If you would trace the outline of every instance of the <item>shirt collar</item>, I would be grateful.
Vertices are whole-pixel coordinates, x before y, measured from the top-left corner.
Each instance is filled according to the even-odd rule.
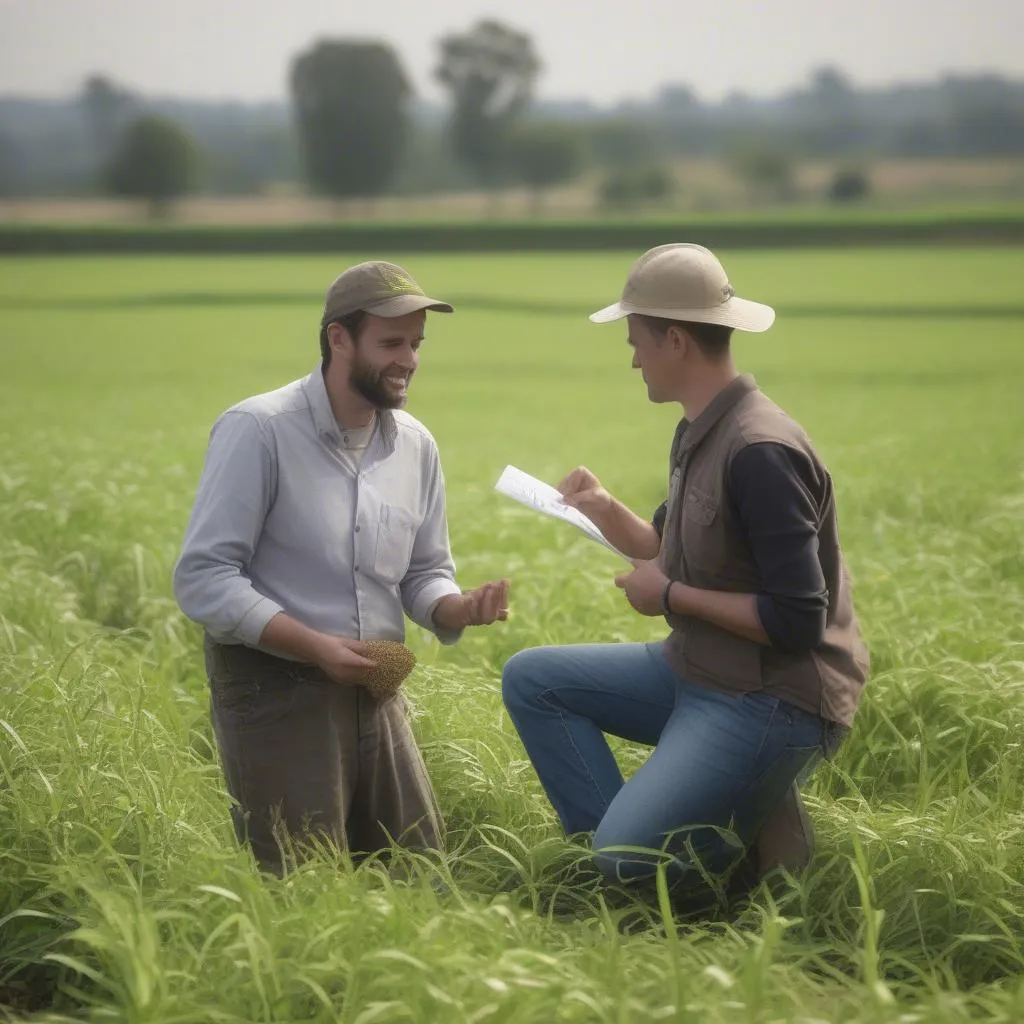
[[[692,422],[684,417],[678,425],[672,448],[672,463],[677,466],[681,459],[695,448],[711,431],[718,422],[746,396],[758,388],[753,376],[749,374],[740,374],[716,395],[708,405]]]
[[[319,437],[334,444],[340,443],[340,434],[324,381],[321,364],[302,380],[302,388],[307,400],[314,426]],[[397,437],[397,422],[392,410],[377,410],[377,417],[380,429],[379,433],[388,452],[393,451]]]

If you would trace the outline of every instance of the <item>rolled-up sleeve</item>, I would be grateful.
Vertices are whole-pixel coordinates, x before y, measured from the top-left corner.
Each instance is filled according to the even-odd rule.
[[[432,613],[438,601],[448,595],[457,595],[462,592],[455,580],[455,565],[451,552],[447,522],[444,478],[436,447],[431,440],[425,447],[424,457],[427,462],[423,472],[427,482],[426,513],[415,535],[409,568],[400,585],[403,607],[411,620],[435,634],[442,644],[452,645],[461,638],[463,630],[442,630],[433,622]]]
[[[275,468],[272,450],[253,414],[231,410],[220,417],[212,429],[196,499],[173,575],[173,590],[180,609],[188,618],[201,624],[215,639],[255,645],[272,617],[283,610],[280,605],[255,590],[247,574],[270,505],[275,484]]]
[[[761,442],[748,445],[734,456],[730,469],[730,485],[734,506],[747,538],[761,577],[761,588],[756,598],[759,618],[774,647],[792,653],[801,653],[821,644],[826,626],[829,597],[818,553],[816,482],[813,468],[805,455],[779,443]]]

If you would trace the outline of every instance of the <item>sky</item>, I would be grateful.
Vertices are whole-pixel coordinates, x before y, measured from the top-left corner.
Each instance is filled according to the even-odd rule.
[[[545,99],[587,99],[600,105],[652,97],[663,84],[687,84],[706,100],[719,100],[735,89],[756,96],[775,95],[805,81],[812,70],[828,63],[841,68],[858,87],[932,79],[943,73],[997,72],[1024,79],[1024,0],[653,0],[489,0],[388,0],[360,3],[313,0],[0,0],[0,95],[54,97],[74,94],[88,74],[103,73],[143,95],[214,100],[287,100],[289,60],[320,37],[382,39],[394,46],[419,95],[436,101],[442,95],[432,76],[441,36],[465,30],[481,18],[494,18],[530,35],[544,67],[536,92]]]

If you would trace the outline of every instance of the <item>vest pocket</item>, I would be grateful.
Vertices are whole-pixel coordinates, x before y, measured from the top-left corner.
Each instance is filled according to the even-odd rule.
[[[681,528],[682,552],[686,566],[706,572],[719,573],[730,561],[730,552],[727,547],[728,534],[718,513],[720,496],[691,486],[686,491],[683,497]],[[696,586],[711,587],[711,582],[707,579],[686,580]]]
[[[718,508],[718,501],[717,497],[694,487],[690,487],[686,492],[684,510],[687,518],[703,526],[708,526],[714,521]]]
[[[381,509],[374,560],[374,572],[383,581],[393,584],[399,583],[404,577],[409,567],[416,526],[416,521],[412,515],[399,507],[384,505]]]

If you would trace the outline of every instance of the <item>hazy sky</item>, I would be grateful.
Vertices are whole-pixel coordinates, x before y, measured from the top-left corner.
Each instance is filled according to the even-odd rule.
[[[438,97],[431,75],[441,35],[466,28],[481,17],[494,17],[531,34],[545,67],[537,89],[541,96],[609,101],[650,96],[662,82],[687,83],[706,99],[718,99],[733,89],[771,95],[804,80],[811,69],[827,62],[840,66],[860,85],[925,79],[943,71],[998,71],[1024,78],[1024,0],[647,0],[489,0],[367,0],[363,3],[311,0],[0,0],[0,93],[55,96],[73,93],[87,74],[100,71],[145,94],[214,99],[286,99],[290,57],[322,35],[386,39],[395,47],[420,94]]]

